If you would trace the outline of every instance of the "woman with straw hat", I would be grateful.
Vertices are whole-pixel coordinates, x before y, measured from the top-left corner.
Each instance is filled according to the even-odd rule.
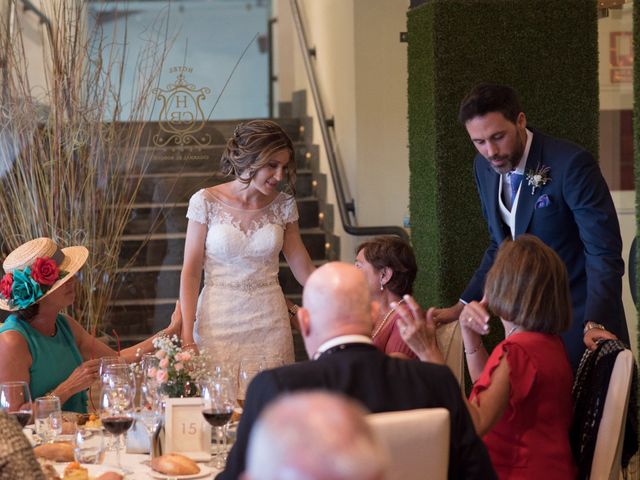
[[[60,398],[64,410],[84,413],[87,409],[87,397],[86,390],[97,378],[100,357],[118,355],[115,351],[93,337],[75,320],[60,312],[72,304],[75,298],[75,275],[87,260],[88,250],[82,246],[59,248],[51,238],[39,238],[25,243],[10,253],[3,263],[4,275],[0,281],[0,309],[12,312],[0,329],[0,382],[23,380],[28,382],[33,398],[48,395],[54,395]],[[153,351],[152,337],[121,351],[120,356],[129,362],[135,361],[138,353]],[[179,334],[181,326],[180,309],[177,305],[168,328],[161,333],[169,335]]]

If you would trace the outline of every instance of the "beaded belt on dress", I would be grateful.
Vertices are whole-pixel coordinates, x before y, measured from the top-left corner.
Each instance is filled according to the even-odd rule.
[[[239,290],[248,292],[267,287],[277,285],[279,284],[277,277],[262,281],[250,281],[236,282],[217,280],[205,280],[205,286],[228,289]]]

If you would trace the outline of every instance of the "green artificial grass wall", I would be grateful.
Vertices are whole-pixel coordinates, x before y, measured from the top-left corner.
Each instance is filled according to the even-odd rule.
[[[473,179],[472,162],[475,151],[464,129],[456,120],[459,102],[477,82],[486,81],[510,84],[519,92],[529,124],[549,134],[574,140],[598,156],[598,94],[597,13],[595,0],[430,0],[408,12],[408,76],[411,234],[419,265],[415,291],[417,299],[425,306],[447,306],[456,302],[478,264],[489,240]]]

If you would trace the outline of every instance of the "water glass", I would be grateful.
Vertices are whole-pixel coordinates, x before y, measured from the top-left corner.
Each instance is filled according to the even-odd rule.
[[[102,463],[105,453],[104,434],[101,428],[81,428],[77,430],[74,439],[74,456],[76,461],[80,463],[95,464]]]
[[[43,442],[50,442],[54,441],[56,437],[62,433],[62,417],[60,399],[55,396],[48,396],[46,397],[40,397],[35,400],[35,423],[36,433]]]

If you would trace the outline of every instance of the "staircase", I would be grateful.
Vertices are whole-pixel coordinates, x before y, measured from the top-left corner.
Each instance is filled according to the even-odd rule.
[[[200,139],[208,135],[211,140],[207,146],[154,146],[151,139],[159,130],[159,124],[152,123],[147,126],[143,138],[149,139],[139,153],[140,161],[147,161],[147,166],[124,237],[116,286],[112,306],[103,326],[107,330],[116,329],[123,345],[132,344],[167,325],[179,293],[179,286],[187,222],[186,213],[189,199],[198,189],[228,181],[218,174],[219,162],[227,138],[231,136],[238,121],[207,122],[197,134]],[[296,195],[302,239],[315,265],[339,258],[339,240],[331,232],[333,228],[333,215],[331,205],[325,205],[326,179],[317,172],[318,147],[309,143],[311,119],[279,118],[275,119],[293,140],[297,168]],[[302,289],[281,256],[279,280],[286,296],[300,305]],[[298,334],[294,333],[297,359],[305,359],[306,355]]]

